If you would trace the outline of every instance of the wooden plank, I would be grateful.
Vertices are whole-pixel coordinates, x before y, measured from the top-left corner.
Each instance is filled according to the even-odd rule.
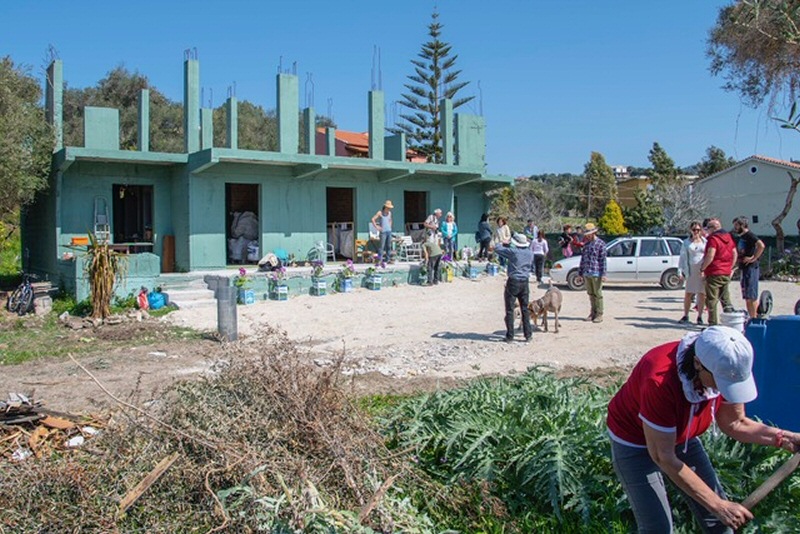
[[[124,496],[120,503],[118,514],[121,515],[125,513],[143,493],[147,491],[179,457],[179,453],[176,452],[171,455],[161,460],[151,472],[147,475],[131,490]]]

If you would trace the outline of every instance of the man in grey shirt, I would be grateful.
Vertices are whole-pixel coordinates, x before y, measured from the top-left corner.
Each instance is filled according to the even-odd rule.
[[[529,278],[532,271],[534,257],[526,237],[522,234],[513,233],[510,246],[499,244],[494,252],[507,260],[507,273],[508,277],[504,291],[506,332],[505,341],[512,342],[514,337],[514,311],[517,301],[521,309],[524,338],[526,342],[531,340],[532,334],[532,328],[530,323],[529,296]]]

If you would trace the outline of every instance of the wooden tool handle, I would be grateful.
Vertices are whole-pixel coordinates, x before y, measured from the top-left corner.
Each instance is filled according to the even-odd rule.
[[[781,465],[776,471],[755,490],[742,502],[742,506],[752,511],[754,507],[794,471],[800,463],[800,452],[798,452]]]

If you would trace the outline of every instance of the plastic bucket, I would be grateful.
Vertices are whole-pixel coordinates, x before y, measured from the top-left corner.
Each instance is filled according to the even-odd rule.
[[[744,332],[747,316],[744,311],[735,311],[733,312],[724,312],[720,314],[720,324],[734,329],[740,332]]]

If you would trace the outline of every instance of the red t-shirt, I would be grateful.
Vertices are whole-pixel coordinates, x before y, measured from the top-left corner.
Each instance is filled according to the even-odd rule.
[[[627,381],[612,399],[608,407],[607,426],[614,436],[630,444],[646,446],[643,425],[647,424],[657,430],[664,432],[674,431],[676,435],[676,445],[705,432],[712,422],[712,403],[716,403],[717,409],[722,399],[721,395],[712,401],[704,401],[697,404],[694,415],[691,415],[692,405],[685,397],[677,368],[676,357],[679,342],[672,342],[654,348],[647,352],[636,365]]]
[[[705,276],[723,275],[728,276],[731,274],[733,266],[733,255],[736,248],[736,245],[730,233],[723,230],[720,230],[707,237],[706,250],[713,248],[716,250],[714,258],[704,271]]]

